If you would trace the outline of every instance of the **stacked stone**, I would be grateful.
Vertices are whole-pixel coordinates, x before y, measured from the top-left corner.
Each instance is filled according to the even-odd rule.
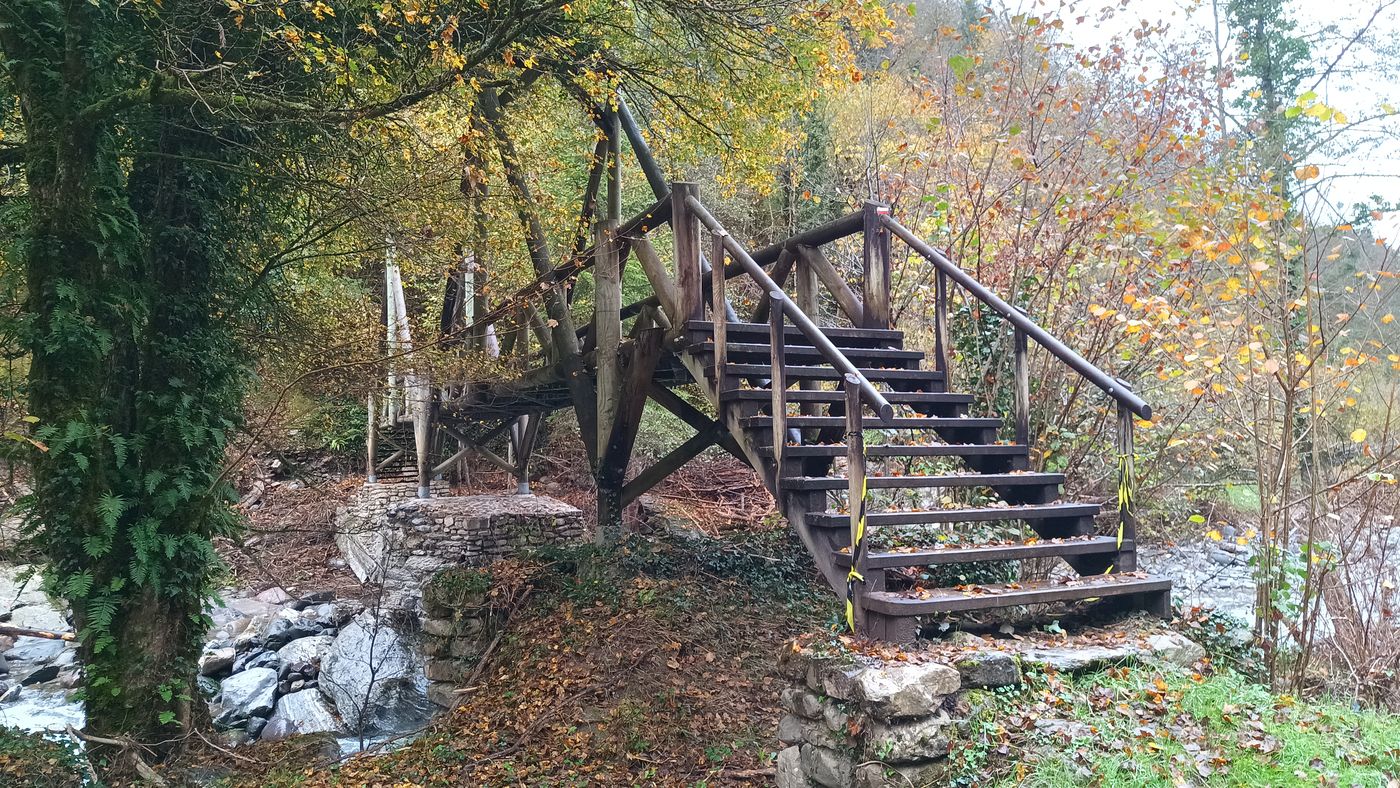
[[[435,586],[431,580],[424,588],[421,610],[422,649],[426,658],[425,675],[428,680],[427,698],[435,704],[445,708],[456,707],[459,696],[456,690],[473,671],[499,626],[498,616],[488,604],[488,591],[482,590],[448,599],[432,592]]]
[[[937,663],[881,662],[848,656],[836,657],[807,650],[784,649],[779,669],[792,683],[781,691],[781,702],[786,712],[780,723],[778,737],[785,746],[776,759],[778,788],[830,788],[940,785],[954,724],[948,713],[964,681],[957,668]]]
[[[383,558],[388,550],[392,548],[386,515],[390,507],[401,502],[417,499],[418,488],[416,483],[374,483],[363,485],[347,503],[336,512],[336,543],[350,568],[362,582],[379,582],[381,578]],[[446,481],[436,480],[430,483],[430,494],[435,497],[449,495],[450,488]]]

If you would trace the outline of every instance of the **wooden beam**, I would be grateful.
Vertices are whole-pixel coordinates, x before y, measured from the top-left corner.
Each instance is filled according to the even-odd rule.
[[[704,284],[701,277],[700,223],[688,204],[688,198],[698,195],[698,187],[692,183],[674,182],[672,192],[672,227],[674,240],[676,276],[680,295],[679,314],[671,319],[676,323],[702,319],[703,292]]]
[[[793,268],[797,258],[791,251],[784,249],[781,253],[771,273],[772,278],[780,289],[784,288]],[[771,307],[771,300],[768,293],[764,292],[759,298],[751,318],[749,322],[763,323],[768,321]]]
[[[619,407],[622,383],[619,354],[621,339],[621,284],[616,236],[616,226],[609,221],[599,222],[595,229],[594,244],[596,257],[594,269],[595,303],[593,327],[597,350],[596,365],[597,451],[599,456],[594,459],[600,466],[604,462]]]
[[[672,322],[678,322],[677,317],[680,313],[680,300],[677,286],[654,248],[646,237],[636,237],[631,239],[631,244],[647,278],[655,292],[660,305]]]
[[[723,425],[716,422],[706,429],[698,432],[694,436],[640,473],[622,488],[622,506],[628,505],[710,446],[716,444],[724,437],[730,437]]]
[[[856,326],[864,326],[864,308],[860,300],[817,247],[799,246],[797,250],[816,276],[833,296],[841,309]]]
[[[651,399],[661,405],[697,431],[708,429],[712,425],[719,423],[694,407],[671,390],[658,383],[652,383],[649,390]],[[725,436],[718,441],[720,446],[748,465],[750,461],[733,437],[725,430]]]

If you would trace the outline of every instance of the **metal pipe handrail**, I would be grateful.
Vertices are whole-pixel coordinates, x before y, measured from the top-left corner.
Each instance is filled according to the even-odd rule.
[[[1127,384],[1095,366],[972,277],[950,260],[889,215],[884,215],[880,219],[889,230],[949,277],[1039,344],[1053,355],[1129,410],[1144,419],[1151,419],[1152,409],[1143,399],[1135,394]]]
[[[773,299],[772,309],[781,309],[788,318],[837,371],[843,375],[854,375],[858,378],[863,399],[868,403],[882,421],[888,421],[893,416],[893,407],[870,382],[791,299]],[[731,256],[760,287],[763,292],[778,293],[782,291],[764,270],[703,205],[699,200],[692,196],[686,199],[686,204],[710,232],[723,234],[724,246]]]

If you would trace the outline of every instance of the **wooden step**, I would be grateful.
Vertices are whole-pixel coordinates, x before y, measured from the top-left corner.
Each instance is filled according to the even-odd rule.
[[[821,332],[839,347],[874,347],[903,345],[903,331],[880,329],[833,327],[821,327]],[[726,326],[726,336],[734,341],[767,342],[771,330],[767,323],[728,322]],[[713,335],[713,323],[709,321],[692,321],[686,323],[687,332],[700,336]],[[788,324],[785,328],[785,341],[802,342],[806,336],[796,326]]]
[[[976,429],[981,430],[996,429],[1002,426],[1002,420],[997,418],[967,417],[896,417],[884,422],[875,417],[868,417],[865,421],[866,429]],[[845,418],[840,416],[787,416],[787,425],[790,429],[807,428],[836,428],[845,426]],[[743,419],[743,425],[748,428],[771,428],[772,416],[751,416]]]
[[[1012,584],[995,584],[967,586],[962,590],[956,588],[926,589],[904,592],[881,591],[866,593],[863,606],[868,610],[886,615],[907,616],[997,608],[1020,605],[1095,599],[1134,594],[1161,594],[1170,590],[1170,580],[1137,573],[1125,573],[1076,578],[1066,581],[1030,581]]]
[[[973,395],[957,393],[937,392],[880,392],[893,405],[948,405],[961,406],[970,405],[974,399]],[[834,403],[845,403],[845,392],[840,390],[789,389],[785,397],[789,402]],[[742,388],[740,389],[728,389],[721,394],[721,399],[726,401],[745,400],[754,400],[767,403],[771,401],[772,391],[767,388]]]
[[[858,367],[868,363],[877,365],[886,364],[899,367],[916,368],[924,358],[923,352],[886,348],[842,348],[842,353]],[[734,360],[769,359],[771,364],[772,350],[771,345],[764,343],[727,342],[726,349],[729,359]],[[820,349],[810,345],[790,344],[785,346],[784,357],[791,363],[827,363]],[[714,353],[714,343],[708,341],[690,345],[686,351],[697,355],[710,356]]]
[[[1098,504],[1074,503],[1057,503],[999,507],[976,507],[919,511],[900,511],[867,513],[867,526],[872,527],[882,527],[947,523],[1037,520],[1068,518],[1088,518],[1097,515],[1101,508]],[[815,527],[849,529],[849,514],[826,512],[813,512],[806,515],[805,520],[808,525]]]
[[[999,456],[1019,457],[1028,455],[1028,447],[1020,444],[932,444],[924,445],[868,444],[864,447],[866,458],[944,457]],[[844,444],[822,444],[818,445],[793,445],[784,447],[784,453],[789,459],[812,457],[845,457],[848,447]],[[772,446],[765,446],[760,449],[760,454],[772,457]]]
[[[931,386],[944,380],[944,373],[933,370],[870,368],[859,367],[860,371],[871,382],[909,383]],[[831,366],[787,366],[785,372],[789,380],[841,380],[844,376]],[[771,364],[753,364],[731,363],[726,365],[726,374],[732,377],[755,378],[767,379],[772,375]],[[707,377],[713,377],[713,364],[706,368]]]
[[[1117,538],[1110,536],[1094,536],[1066,539],[1049,539],[1023,543],[1012,543],[996,545],[961,545],[904,551],[872,552],[867,554],[865,564],[868,569],[877,569],[971,563],[980,561],[1019,560],[1046,557],[1115,553],[1118,549]],[[836,563],[843,567],[849,567],[850,557],[848,552],[836,551],[834,555]]]
[[[1049,486],[1062,484],[1066,478],[1063,474],[1053,473],[1021,472],[1017,473],[973,473],[929,475],[883,476],[866,476],[867,489],[897,489],[963,487]],[[781,482],[783,489],[788,491],[847,490],[849,482],[847,478],[825,476],[809,477],[786,477]]]

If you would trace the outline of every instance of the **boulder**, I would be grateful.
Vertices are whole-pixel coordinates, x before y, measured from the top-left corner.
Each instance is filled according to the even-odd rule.
[[[921,663],[890,665],[863,670],[854,679],[853,698],[873,715],[884,718],[927,716],[938,709],[946,696],[956,693],[962,685],[962,678],[958,671],[946,665],[931,663]]]
[[[293,735],[339,731],[341,726],[334,713],[323,697],[317,691],[299,691],[282,696],[277,703],[275,711],[262,731],[261,739],[271,741],[281,740]]]
[[[340,716],[351,730],[390,730],[424,719],[428,713],[428,705],[422,681],[422,673],[409,643],[394,629],[367,612],[361,614],[341,630],[322,660],[318,689],[335,707]]]
[[[58,678],[61,671],[61,667],[55,664],[49,664],[38,668],[28,673],[20,682],[23,686],[29,686],[40,683],[51,681]]]
[[[232,718],[265,717],[273,712],[276,700],[277,675],[275,670],[260,667],[246,670],[235,674],[223,681],[220,688],[219,703],[226,713],[230,713]]]
[[[245,653],[234,662],[232,669],[234,673],[242,672],[254,668],[266,668],[277,670],[280,665],[280,661],[275,651],[261,649]]]
[[[316,635],[320,632],[320,628],[311,620],[302,619],[293,612],[291,617],[278,616],[268,624],[264,637],[264,647],[270,650],[277,650],[296,640]]]
[[[335,638],[329,635],[314,635],[291,641],[277,650],[277,655],[283,664],[320,661],[329,650]]]
[[[223,672],[232,668],[236,657],[236,651],[232,646],[205,651],[201,656],[199,662],[199,673],[203,676],[212,676]]]

